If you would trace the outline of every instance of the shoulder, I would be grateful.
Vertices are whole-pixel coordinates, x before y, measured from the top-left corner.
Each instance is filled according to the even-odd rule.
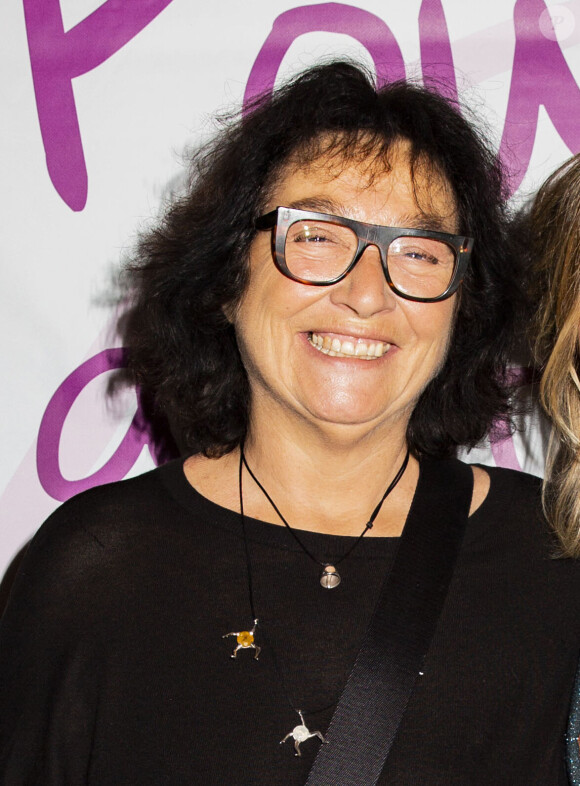
[[[494,552],[503,554],[505,558],[530,560],[534,563],[560,563],[564,561],[552,559],[557,552],[557,542],[554,534],[545,518],[542,505],[542,481],[539,477],[518,471],[508,469],[479,465],[489,475],[489,490],[481,505],[471,517],[466,535],[466,541],[478,552],[483,551],[490,554]]]
[[[12,595],[24,593],[31,603],[36,593],[50,592],[60,597],[94,593],[99,597],[106,583],[122,583],[121,579],[133,565],[143,564],[158,547],[158,543],[167,537],[167,522],[177,519],[174,513],[176,503],[168,489],[166,480],[180,471],[180,462],[172,462],[173,466],[162,467],[134,478],[92,488],[66,501],[45,521],[29,544],[13,588]]]
[[[515,470],[484,465],[473,465],[475,469],[486,473],[489,478],[489,489],[481,507],[484,513],[495,511],[499,508],[513,510],[516,514],[518,511],[525,512],[528,516],[531,512],[543,519],[541,504],[542,479],[530,474]]]
[[[489,491],[484,501],[487,506],[499,505],[510,509],[529,512],[533,511],[543,520],[541,504],[542,479],[534,475],[510,469],[479,465],[475,465],[480,469],[486,472],[489,477]]]
[[[32,542],[34,544],[56,539],[60,536],[67,538],[78,536],[82,533],[104,548],[115,542],[116,538],[124,534],[131,534],[135,527],[142,529],[156,520],[171,501],[170,487],[172,477],[180,472],[182,461],[178,460],[133,478],[91,488],[69,499],[56,509],[39,530]]]

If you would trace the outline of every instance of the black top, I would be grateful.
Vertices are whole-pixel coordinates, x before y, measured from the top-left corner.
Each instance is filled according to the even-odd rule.
[[[0,781],[7,786],[25,786],[238,784],[299,786],[304,783],[320,741],[316,737],[303,742],[301,759],[294,756],[293,740],[278,744],[300,721],[292,706],[302,709],[309,729],[325,731],[351,666],[396,547],[396,539],[366,537],[340,567],[343,583],[333,591],[323,590],[318,583],[319,568],[300,550],[285,528],[247,518],[258,628],[255,642],[263,647],[258,662],[249,648],[230,658],[237,639],[221,635],[251,628],[246,562],[238,515],[203,498],[188,484],[179,460],[138,478],[90,490],[64,504],[41,528],[27,553],[0,628]],[[447,603],[380,783],[392,786],[561,786],[565,785],[564,740],[567,711],[580,644],[580,565],[550,558],[550,537],[539,511],[539,479],[505,470],[489,469],[492,489],[469,523]],[[353,539],[302,532],[301,536],[312,552],[329,561],[343,553]]]

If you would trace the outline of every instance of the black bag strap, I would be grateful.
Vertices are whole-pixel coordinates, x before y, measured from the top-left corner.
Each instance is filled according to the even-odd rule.
[[[446,597],[468,517],[473,488],[473,475],[470,467],[454,459],[442,460],[421,460],[418,484],[392,567],[385,580],[373,615],[354,665],[333,716],[326,736],[329,744],[321,745],[305,786],[371,786],[377,782],[391,748],[439,619]]]

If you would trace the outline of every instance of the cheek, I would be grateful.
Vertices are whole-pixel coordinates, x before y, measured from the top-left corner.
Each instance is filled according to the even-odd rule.
[[[453,331],[456,310],[454,302],[444,301],[438,304],[420,304],[423,312],[415,314],[415,322],[419,344],[423,345],[426,356],[431,358],[435,368],[431,369],[431,376],[435,375],[443,364],[445,360]]]
[[[439,324],[439,329],[437,333],[438,357],[437,367],[434,372],[434,376],[437,374],[445,362],[451,342],[454,328],[456,309],[452,307],[442,314]]]
[[[456,310],[456,298],[454,294],[451,298],[435,303],[423,303],[411,301],[403,301],[402,305],[407,321],[418,337],[426,341],[445,344],[454,325]]]
[[[450,340],[451,335],[453,331],[455,310],[447,308],[440,314],[436,316],[439,318],[433,319],[432,323],[435,340],[440,346],[446,349]]]
[[[279,297],[276,287],[266,286],[255,277],[236,310],[233,322],[242,361],[250,377],[258,373],[259,368],[264,372],[268,366],[272,365],[277,354],[277,348],[285,341],[279,327],[285,323],[284,313],[286,306],[283,297]]]

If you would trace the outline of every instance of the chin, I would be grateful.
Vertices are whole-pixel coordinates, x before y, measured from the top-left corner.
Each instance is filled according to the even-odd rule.
[[[369,407],[361,407],[361,400],[356,400],[352,406],[344,405],[344,403],[336,404],[327,401],[320,405],[310,407],[309,410],[314,419],[326,424],[343,425],[347,426],[352,425],[358,425],[371,424],[386,419],[386,414],[384,409]]]

